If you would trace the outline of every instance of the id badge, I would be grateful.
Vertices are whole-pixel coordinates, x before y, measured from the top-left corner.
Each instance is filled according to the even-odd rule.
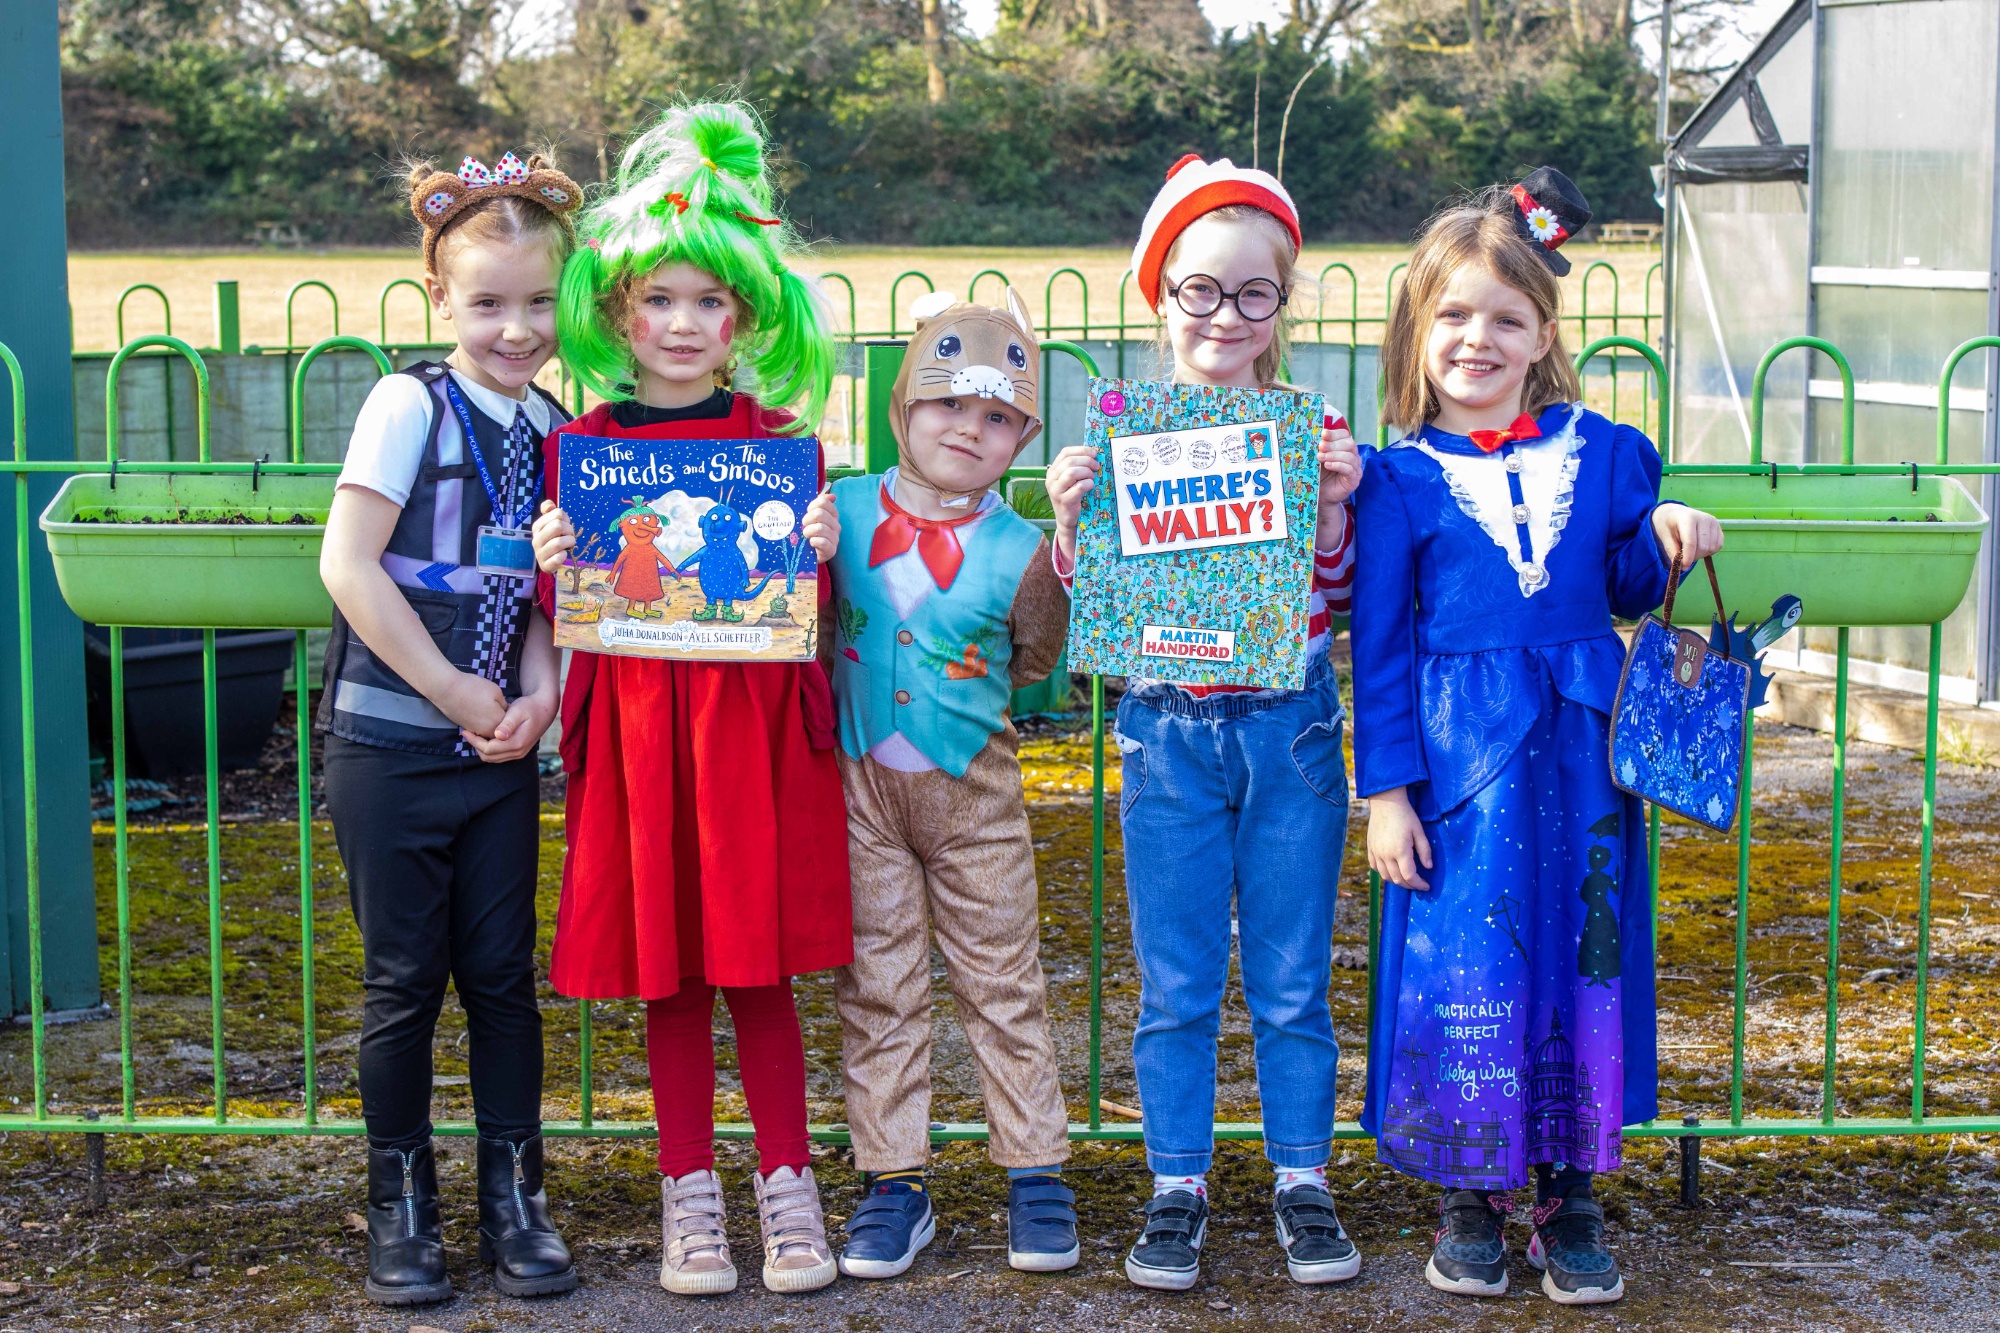
[[[477,531],[476,568],[483,574],[521,578],[532,577],[537,571],[531,535],[528,530],[495,526],[481,526]]]

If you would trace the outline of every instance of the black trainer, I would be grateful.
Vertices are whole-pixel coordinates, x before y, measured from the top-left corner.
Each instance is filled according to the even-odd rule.
[[[1534,1229],[1528,1250],[1528,1260],[1543,1271],[1542,1288],[1550,1300],[1569,1305],[1607,1303],[1619,1300],[1625,1292],[1616,1259],[1603,1242],[1603,1208],[1593,1199],[1586,1195],[1551,1199],[1535,1206]]]
[[[1468,1190],[1447,1191],[1441,1204],[1442,1219],[1426,1269],[1426,1278],[1435,1289],[1449,1293],[1485,1297],[1502,1296],[1508,1289],[1504,1223],[1509,1204],[1503,1196]]]
[[[1325,1188],[1314,1185],[1300,1185],[1277,1192],[1274,1203],[1278,1241],[1286,1252],[1289,1276],[1296,1282],[1309,1285],[1346,1281],[1358,1275],[1361,1265],[1361,1255],[1338,1221],[1333,1198]]]
[[[1198,1281],[1199,1252],[1204,1238],[1209,1209],[1205,1198],[1189,1190],[1174,1190],[1155,1195],[1145,1206],[1146,1224],[1125,1263],[1126,1276],[1136,1286],[1164,1290],[1187,1290]]]

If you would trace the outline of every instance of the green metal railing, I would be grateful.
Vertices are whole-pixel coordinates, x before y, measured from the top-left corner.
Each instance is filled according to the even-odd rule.
[[[214,630],[204,630],[202,643],[206,810],[205,837],[213,1105],[208,1115],[142,1114],[134,1066],[132,928],[121,626],[111,628],[113,824],[121,1107],[116,1118],[50,1114],[40,933],[41,901],[34,709],[24,709],[25,819],[33,1101],[29,1112],[0,1115],[0,1131],[359,1134],[361,1121],[323,1117],[318,1088],[313,918],[313,861],[304,632],[294,650],[297,678],[300,958],[304,1066],[299,1115],[232,1115],[227,1080]],[[1942,626],[1930,627],[1910,1108],[1907,1116],[1841,1117],[1837,1105],[1842,858],[1846,848],[1846,697],[1849,669],[1846,630],[1839,631],[1824,1026],[1820,1105],[1817,1116],[1763,1117],[1746,1114],[1745,1095],[1754,758],[1747,734],[1737,836],[1732,1044],[1728,1119],[1699,1124],[1651,1122],[1627,1128],[1639,1137],[2000,1132],[2000,1116],[1929,1116],[1925,1101]],[[104,464],[28,459],[26,410],[18,362],[3,345],[0,354],[12,383],[19,630],[24,693],[33,698],[30,476],[104,471],[332,474],[339,465],[304,463],[301,418],[306,375],[321,355],[338,350],[363,352],[386,374],[389,356],[367,339],[335,335],[305,350],[292,376],[286,463],[216,463],[208,452],[209,380],[200,354],[180,339],[163,334],[134,339],[112,357],[106,391],[106,459]],[[1751,460],[1740,464],[1668,465],[1674,474],[1991,475],[2000,464],[1951,465],[1946,450],[1951,379],[1966,355],[2000,348],[2000,338],[1975,339],[1953,352],[1940,373],[1936,458],[1932,464],[1855,464],[1851,374],[1838,349],[1820,339],[1788,339],[1767,352],[1753,381]],[[1779,465],[1762,461],[1766,372],[1778,355],[1806,348],[1828,356],[1843,372],[1840,462]],[[120,462],[118,377],[128,359],[149,351],[187,360],[196,386],[198,457],[191,462]],[[1071,1129],[1078,1138],[1135,1139],[1141,1126],[1105,1123],[1102,1115],[1106,769],[1104,681],[1091,679],[1092,829],[1090,905],[1088,1118]],[[555,1135],[648,1136],[655,1130],[649,1121],[597,1119],[591,1004],[579,1002],[578,1118],[549,1122]],[[1602,355],[1633,354],[1661,377],[1659,354],[1639,339],[1618,335],[1592,341],[1578,357],[1579,367]],[[1262,1132],[1256,1122],[1224,1122],[1215,1127],[1219,1138],[1257,1138]],[[1661,848],[1656,811],[1648,827],[1649,865],[1657,893]],[[935,1132],[939,1140],[983,1138],[984,1125],[955,1123]],[[1670,439],[1669,400],[1656,392],[1654,430]],[[1370,891],[1370,964],[1378,939],[1379,891]],[[1077,356],[1087,374],[1096,370],[1081,347],[1052,341],[1050,348]],[[472,1134],[470,1122],[443,1122],[442,1134]],[[819,1125],[814,1132],[823,1140],[842,1141],[845,1131]],[[1337,1137],[1364,1137],[1357,1124],[1342,1122]],[[725,1124],[720,1134],[747,1137],[748,1124]]]

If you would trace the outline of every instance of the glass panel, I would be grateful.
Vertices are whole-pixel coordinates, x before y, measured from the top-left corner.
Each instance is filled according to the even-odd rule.
[[[1817,333],[1837,345],[1848,357],[1857,381],[1889,382],[1934,388],[1945,358],[1961,343],[1986,332],[1989,296],[1983,291],[1838,286],[1820,285],[1817,289]],[[1955,382],[1961,387],[1975,388],[1984,386],[1984,358],[1974,357],[1961,365]],[[1829,364],[1816,374],[1838,375]]]
[[[1770,345],[1806,329],[1806,220],[1803,188],[1794,182],[1708,184],[1678,187],[1674,304],[1675,462],[1739,462],[1747,458],[1749,398],[1756,365]],[[1802,354],[1782,358],[1767,377],[1765,457],[1782,463],[1802,458],[1802,410],[1807,358]]]
[[[1808,22],[1800,28],[1757,74],[1757,82],[1783,141],[1792,144],[1810,143],[1812,94],[1812,24]]]
[[[1838,266],[1988,270],[1991,260],[1996,44],[2000,42],[2000,7],[1991,0],[1907,0],[1903,3],[1825,8],[1820,93],[1822,135],[1817,164],[1820,192],[1817,264]],[[1944,104],[1923,89],[1947,95]]]
[[[1734,147],[1757,146],[1759,142],[1747,111],[1740,100],[1730,105],[1711,129],[1699,142],[1699,147]]]

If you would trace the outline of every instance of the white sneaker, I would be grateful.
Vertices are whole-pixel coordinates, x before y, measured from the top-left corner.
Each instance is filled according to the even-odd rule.
[[[725,1230],[725,1204],[720,1182],[713,1170],[702,1170],[662,1180],[663,1257],[660,1284],[670,1292],[687,1295],[717,1295],[735,1290],[738,1274],[732,1262]]]

